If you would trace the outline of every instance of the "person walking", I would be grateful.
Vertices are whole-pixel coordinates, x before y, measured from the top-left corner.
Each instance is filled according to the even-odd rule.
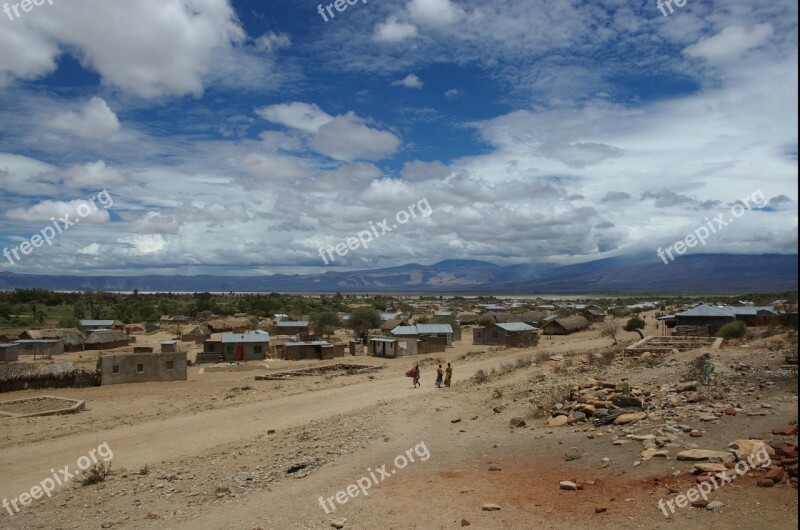
[[[419,364],[415,363],[413,370],[412,368],[413,386],[415,388],[421,386],[420,381],[420,373]]]
[[[447,366],[445,373],[444,386],[449,388],[451,385],[452,371],[452,367],[450,363],[448,361]]]
[[[443,375],[442,364],[438,365],[436,381],[435,380],[435,385],[437,388],[441,388],[443,383]]]

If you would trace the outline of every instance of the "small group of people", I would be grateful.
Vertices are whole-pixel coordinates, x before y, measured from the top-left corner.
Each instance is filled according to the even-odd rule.
[[[435,386],[438,388],[447,387],[451,387],[452,371],[452,367],[450,363],[447,363],[446,369],[442,370],[442,364],[438,365]],[[406,374],[413,378],[413,387],[416,388],[421,386],[420,379],[420,373],[419,364],[415,363],[414,367]]]

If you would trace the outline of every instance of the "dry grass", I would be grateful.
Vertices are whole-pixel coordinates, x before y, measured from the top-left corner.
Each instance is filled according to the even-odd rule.
[[[103,482],[110,473],[111,469],[111,462],[106,463],[97,463],[85,471],[82,477],[79,481],[83,487]]]

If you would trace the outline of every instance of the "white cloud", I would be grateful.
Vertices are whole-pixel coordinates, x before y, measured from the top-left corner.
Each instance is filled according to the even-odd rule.
[[[419,77],[414,74],[408,74],[404,79],[396,81],[391,84],[394,86],[401,86],[412,89],[419,89],[423,88],[424,84]]]
[[[260,108],[256,110],[257,114],[266,120],[284,125],[291,128],[298,129],[308,132],[316,132],[324,125],[333,121],[333,117],[323,111],[315,104],[309,104],[301,102],[294,102],[287,104],[278,104]]]
[[[418,31],[416,26],[408,23],[398,22],[396,18],[389,18],[386,22],[377,24],[374,29],[373,35],[373,39],[380,42],[397,43],[417,36]]]
[[[259,180],[272,181],[294,180],[309,176],[309,172],[297,158],[276,154],[267,154],[251,153],[244,158],[241,163],[241,169],[251,176]]]
[[[379,160],[394,154],[400,146],[400,139],[392,133],[371,128],[363,124],[360,119],[351,112],[346,115],[337,117],[332,121],[322,126],[311,141],[310,146],[316,151],[339,161],[370,160]]]
[[[463,15],[463,11],[452,3],[450,0],[411,0],[408,5],[409,14],[416,20],[425,23],[437,25],[445,25],[454,23]]]
[[[102,159],[95,162],[82,165],[74,165],[67,169],[65,173],[66,177],[65,182],[69,187],[78,188],[84,188],[97,187],[104,188],[112,184],[123,182],[124,178],[122,174],[112,167],[107,165]]]
[[[100,141],[109,139],[111,135],[120,130],[120,124],[116,115],[110,108],[104,99],[98,97],[94,97],[78,111],[67,111],[60,113],[53,118],[50,126],[65,132],[73,134],[83,139]]]
[[[291,44],[291,37],[285,33],[268,32],[264,34],[255,41],[256,49],[260,51],[266,51],[271,52],[279,49],[288,48]]]
[[[106,224],[110,219],[109,212],[99,205],[93,206],[88,200],[58,201],[46,200],[25,208],[17,208],[6,211],[6,217],[12,220],[30,222],[51,222],[52,218],[62,218],[66,215],[69,221],[93,224]]]
[[[463,95],[463,91],[459,89],[449,89],[443,94],[449,99],[455,99],[462,96]]]
[[[703,58],[713,62],[721,62],[739,58],[747,51],[760,46],[773,36],[773,27],[767,23],[755,25],[751,30],[741,26],[728,26],[714,36],[702,39],[698,42],[686,48],[685,52],[688,56]]]

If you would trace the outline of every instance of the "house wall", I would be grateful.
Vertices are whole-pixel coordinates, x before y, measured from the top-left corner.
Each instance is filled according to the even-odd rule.
[[[734,321],[734,318],[730,317],[708,317],[686,316],[676,315],[676,326],[708,326],[710,335],[714,335],[718,332],[720,328],[729,323]]]
[[[187,361],[185,353],[161,353],[159,354],[108,354],[102,355],[100,361],[101,385],[129,383],[187,380]],[[114,373],[114,366],[118,367],[118,373]],[[171,361],[172,368],[167,367]],[[141,371],[137,370],[141,366]]]
[[[64,342],[60,340],[53,342],[36,342],[19,344],[20,348],[19,354],[39,356],[45,356],[60,355],[64,353]]]
[[[419,354],[442,353],[446,351],[447,344],[447,340],[442,337],[421,336],[417,348]]]
[[[12,362],[17,361],[21,349],[19,345],[15,344],[5,344],[0,346],[0,362]]]
[[[108,342],[103,343],[85,344],[85,350],[96,350],[113,349],[128,346],[130,342],[127,340],[122,340],[118,341]]]
[[[369,341],[369,355],[381,357],[390,357],[392,358],[397,357],[399,347],[397,343],[401,340],[406,340],[410,341],[416,339],[407,339],[399,338],[397,342],[392,343],[386,342]]]
[[[229,343],[221,344],[222,348],[222,352],[224,360],[229,362],[236,361],[236,353],[239,347],[242,347],[243,351],[243,361],[254,361],[265,360],[269,349],[269,342],[265,341],[266,342],[254,343]]]

